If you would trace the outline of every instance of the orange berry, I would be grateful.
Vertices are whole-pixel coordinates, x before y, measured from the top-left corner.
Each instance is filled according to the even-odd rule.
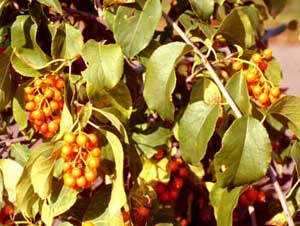
[[[36,106],[34,102],[32,101],[28,102],[25,104],[25,109],[28,111],[33,111],[34,110]]]
[[[32,87],[28,86],[27,85],[24,89],[24,93],[27,94],[31,94],[35,91],[34,90]]]
[[[278,100],[278,98],[274,97],[271,95],[269,95],[270,102],[273,104],[277,102]]]
[[[60,89],[64,88],[65,84],[65,83],[64,79],[60,78],[57,79],[55,84],[56,88]]]
[[[54,89],[54,93],[53,100],[58,101],[60,101],[62,99],[62,95],[60,91],[56,89]]]
[[[86,161],[89,168],[94,169],[98,168],[100,164],[100,160],[98,158],[88,157]]]
[[[64,156],[68,156],[72,154],[73,152],[72,147],[68,145],[63,145],[61,149],[61,155]]]
[[[52,115],[52,113],[53,113],[51,108],[49,107],[44,107],[43,110],[45,116],[48,117]]]
[[[79,178],[82,174],[82,173],[81,169],[80,169],[76,167],[73,168],[71,173],[74,178]]]
[[[51,88],[47,88],[44,93],[45,96],[50,99],[51,98],[54,96],[54,92]]]
[[[85,177],[84,176],[80,176],[80,177],[76,179],[76,183],[78,187],[82,187],[82,188],[86,186],[87,185],[87,181]]]
[[[97,148],[93,148],[90,152],[90,153],[93,157],[98,158],[101,156],[101,152],[100,148],[96,147]]]
[[[256,86],[252,86],[252,94],[256,97],[258,97],[262,92],[262,87],[258,85],[254,85]]]
[[[53,121],[52,121],[48,123],[48,129],[50,132],[54,132],[54,133],[58,131],[59,129],[59,124],[57,122]]]
[[[34,82],[34,87],[40,87],[42,84],[43,83],[41,79],[36,79]]]
[[[270,60],[272,57],[272,50],[268,48],[263,51],[263,55],[266,60]]]
[[[183,226],[188,226],[188,224],[189,224],[187,219],[183,219],[180,221],[180,225]]]
[[[52,100],[52,102],[51,100],[49,104],[51,109],[53,111],[55,111],[59,109],[59,107],[58,102],[54,100]]]
[[[92,170],[87,168],[85,169],[85,173],[84,175],[87,181],[90,182],[94,181],[96,179],[97,175],[97,171],[96,170]]]
[[[242,69],[243,67],[243,63],[239,61],[235,61],[232,65],[232,69],[236,71],[238,71]]]
[[[269,102],[270,101],[267,93],[265,92],[261,93],[258,97],[258,100],[261,105],[267,105]]]
[[[254,53],[251,58],[251,59],[254,63],[258,63],[262,60],[262,56],[258,53]]]
[[[245,73],[245,77],[247,82],[250,83],[252,83],[256,81],[258,77],[257,72],[253,70],[247,70],[243,73]]]
[[[64,174],[64,178],[63,176],[65,186],[72,188],[74,188],[76,184],[76,180],[72,175],[67,173],[68,174]]]
[[[53,132],[49,131],[43,134],[43,136],[47,139],[52,139],[50,138],[54,137],[55,134]]]
[[[82,134],[79,134],[76,138],[76,143],[80,146],[85,146],[88,140],[87,136],[81,133]]]
[[[272,87],[270,90],[270,95],[276,98],[278,98],[280,96],[281,92],[279,87],[275,86],[276,87]]]
[[[63,171],[66,172],[67,172],[72,169],[72,164],[69,162],[64,162],[63,165]]]
[[[38,109],[40,110],[36,110],[32,112],[32,118],[36,120],[42,120],[44,117],[44,112],[43,114],[42,110]]]
[[[244,192],[240,197],[240,201],[242,205],[246,206],[250,206],[251,204],[251,202],[250,202]]]
[[[48,124],[44,122],[40,127],[40,131],[43,133],[47,133],[48,131]]]
[[[87,135],[88,137],[88,146],[91,147],[97,147],[98,145],[98,138],[96,134],[92,133]]]
[[[72,132],[67,132],[64,136],[64,142],[70,144],[75,142],[76,138],[75,134]]]

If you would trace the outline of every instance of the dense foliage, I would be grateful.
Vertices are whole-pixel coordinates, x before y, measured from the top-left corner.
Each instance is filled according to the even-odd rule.
[[[113,226],[130,225],[139,226],[148,225],[167,226],[171,225],[192,226],[205,225],[214,226],[249,225],[255,220],[260,225],[284,225],[287,221],[286,213],[282,212],[285,198],[296,222],[299,209],[300,195],[298,188],[300,149],[300,97],[286,95],[279,87],[282,77],[280,66],[262,37],[265,33],[264,20],[278,15],[287,1],[281,0],[180,0],[174,1],[144,0],[30,0],[0,0],[0,104],[1,116],[0,203],[1,209],[0,220],[4,225],[86,225]],[[282,167],[293,164],[297,165],[287,177],[290,182],[289,193],[279,202],[280,190],[275,193],[273,188]],[[262,211],[256,211],[256,218],[253,213],[254,208]]]

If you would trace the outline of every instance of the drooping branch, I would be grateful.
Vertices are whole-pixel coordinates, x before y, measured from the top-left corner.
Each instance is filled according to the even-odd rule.
[[[203,65],[208,71],[222,94],[229,105],[233,111],[237,118],[241,118],[243,116],[239,108],[232,98],[219,78],[217,74],[205,55],[204,56],[201,52],[193,42],[189,39],[181,28],[164,12],[163,11],[163,16],[166,20],[168,24],[170,24],[173,28],[185,42],[191,46],[195,52],[195,53],[199,55],[203,63]],[[283,210],[288,220],[288,224],[289,226],[293,226],[295,225],[289,209],[288,206],[286,199],[277,180],[276,173],[271,165],[269,171],[272,183],[278,196]]]

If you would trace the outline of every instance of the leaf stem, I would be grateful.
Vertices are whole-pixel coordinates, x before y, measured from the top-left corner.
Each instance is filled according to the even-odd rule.
[[[196,54],[200,56],[204,66],[208,71],[227,102],[230,106],[237,118],[241,118],[243,116],[240,110],[222,83],[217,74],[208,60],[200,51],[194,43],[189,39],[181,28],[164,12],[163,11],[163,16],[166,20],[168,24],[170,24],[183,40],[193,48]],[[287,217],[289,226],[295,226],[294,222],[289,209],[288,206],[287,202],[279,184],[276,177],[276,173],[272,166],[270,164],[269,171],[270,177],[276,192],[278,194],[281,205]]]

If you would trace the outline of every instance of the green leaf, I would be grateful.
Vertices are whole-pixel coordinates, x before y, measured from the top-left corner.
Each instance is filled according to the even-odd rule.
[[[234,100],[237,105],[244,115],[249,115],[249,114],[251,111],[251,105],[248,91],[247,84],[244,77],[241,73],[235,73],[229,80],[226,85],[226,88],[229,93]],[[228,107],[224,109],[229,109],[229,107]]]
[[[8,197],[9,201],[13,203],[17,201],[16,194],[16,186],[22,174],[23,168],[20,164],[13,160],[9,159],[0,159],[0,168],[2,172],[4,183],[5,189],[6,189],[8,193]]]
[[[130,92],[128,88],[124,83],[125,82],[120,81],[115,87],[108,91],[104,90],[100,90],[93,86],[94,87],[88,87],[88,90],[89,98],[93,105],[98,108],[106,108],[111,107],[117,110],[121,113],[122,113],[128,120],[132,112],[132,103],[131,96]]]
[[[123,71],[123,64],[124,64],[122,52],[120,46],[116,44],[105,45],[102,43],[98,43],[93,40],[89,40],[85,45],[83,52],[83,56],[84,60],[89,64],[88,68],[83,72],[83,77],[87,80],[88,92],[88,96],[93,96],[92,90],[110,89],[117,85],[121,78]]]
[[[66,23],[62,23],[56,30],[56,31],[53,38],[51,47],[52,57],[62,59],[67,59],[71,60],[74,59],[80,55],[81,55],[83,47],[83,37],[80,31],[73,26],[70,25]]]
[[[174,68],[177,60],[183,55],[187,52],[186,44],[181,42],[174,42],[162,46],[155,50],[148,62],[147,66],[146,73],[145,85],[143,94],[146,102],[149,108],[157,111],[164,120],[168,120],[173,121],[175,108],[172,101],[172,94],[175,88],[176,82],[176,78]]]
[[[296,168],[298,179],[300,178],[300,146],[298,142],[294,142],[291,149],[291,156],[292,158],[296,164],[296,166],[295,164]]]
[[[247,184],[260,179],[265,176],[271,160],[271,146],[267,131],[259,121],[250,117],[241,117],[243,118],[236,119],[224,135],[222,142],[222,147],[219,152],[215,156],[215,167],[217,182],[221,187],[230,186],[238,186]]]
[[[16,55],[14,53],[11,60],[11,64],[15,71],[24,76],[29,77],[36,77],[41,75],[41,72],[38,71],[34,69],[28,65],[21,59]]]
[[[159,127],[153,131],[152,130],[148,131],[147,130],[139,133],[133,133],[132,138],[136,144],[139,151],[145,154],[147,158],[151,158],[157,151],[160,146],[165,146],[172,135],[171,131],[169,129],[161,127]]]
[[[225,18],[218,29],[216,33],[218,34],[222,34],[229,43],[233,45],[238,45],[244,48],[248,48],[255,45],[255,40],[256,36],[260,34],[261,30],[261,25],[259,15],[255,7],[249,6],[241,7],[233,9]]]
[[[219,106],[207,104],[203,101],[199,101],[188,105],[179,123],[179,139],[181,152],[184,159],[187,163],[198,165],[200,161],[204,156],[206,152],[207,146],[210,139],[214,132],[215,127],[219,114]]]
[[[168,182],[170,177],[170,173],[167,167],[168,163],[168,159],[166,158],[162,158],[158,163],[154,162],[150,161],[152,160],[147,159],[143,162],[143,166],[142,170],[139,175],[139,181],[141,181],[140,184],[149,183],[154,181],[167,182]]]
[[[66,133],[71,127],[72,129],[73,123],[73,118],[68,108],[67,104],[64,104],[63,109],[61,115],[60,128],[59,133],[62,134]]]
[[[112,187],[111,198],[107,208],[106,213],[107,214],[105,218],[108,222],[113,222],[120,221],[117,219],[120,219],[121,215],[121,209],[126,203],[126,196],[124,188],[123,173],[123,166],[124,157],[123,148],[121,143],[118,137],[112,133],[108,131],[102,130],[100,130],[106,138],[112,149],[113,155],[114,155],[115,165],[115,174]],[[117,226],[120,224],[111,224]]]
[[[279,85],[282,80],[282,74],[281,67],[278,61],[274,58],[273,58],[269,61],[268,62],[268,66],[265,72],[266,77],[275,85]]]
[[[212,14],[214,10],[214,0],[189,0],[190,3],[193,10],[197,16],[205,20],[209,18]]]
[[[27,83],[26,83],[19,85],[19,86],[13,98],[13,102],[12,106],[13,112],[13,116],[16,122],[19,124],[20,128],[18,129],[23,130],[27,127],[28,123],[27,117],[25,109],[24,94],[24,87],[27,86]]]
[[[11,51],[6,51],[5,54],[0,55],[0,66],[1,64],[0,71],[0,112],[3,111],[9,102],[13,94],[12,89],[12,84],[11,76],[9,68],[10,68]]]
[[[111,198],[112,186],[110,185],[106,185],[108,186],[101,186],[96,192],[91,200],[83,218],[84,221],[91,221],[95,224],[101,226],[101,220],[106,221],[104,220],[102,215],[105,211],[108,205]]]
[[[62,14],[62,10],[61,5],[59,1],[60,0],[36,0],[42,4],[46,5],[54,9],[60,14]]]
[[[56,160],[59,156],[60,150],[59,150],[62,144],[63,143],[61,143],[55,144],[48,144],[48,145],[44,147],[43,154],[42,154],[36,158],[31,167],[31,179],[34,190],[39,196],[40,198],[45,199],[50,195],[52,187],[53,172]]]
[[[299,112],[300,104],[300,97],[296,96],[286,96],[281,98],[274,104],[268,109],[267,114],[271,114],[274,118],[279,119],[279,121],[292,131],[293,131],[298,138],[300,138],[300,110]]]
[[[190,103],[192,103],[198,101],[202,101],[202,100],[209,104],[214,104],[219,103],[222,101],[222,97],[218,88],[214,82],[211,79],[205,78],[204,77],[195,82],[192,88],[192,90],[190,98]]]
[[[48,225],[52,225],[54,217],[58,216],[64,213],[72,207],[75,203],[77,199],[77,194],[80,192],[77,190],[68,188],[64,186],[61,186],[57,185],[53,187],[53,191],[51,192],[51,196],[47,201],[45,200],[42,207],[42,212],[41,216],[43,221],[48,223]]]
[[[12,48],[14,48],[14,52],[21,60],[34,69],[41,69],[47,66],[50,59],[43,51],[36,42],[36,38],[38,26],[31,20],[30,16],[26,15],[19,15],[13,24],[11,28],[11,35],[12,39],[11,44]]]
[[[26,164],[29,158],[30,154],[30,148],[29,150],[28,146],[20,144],[21,143],[15,143],[17,144],[12,144],[11,147],[10,156],[15,159],[15,161],[19,163],[20,165],[24,167]]]
[[[157,25],[161,17],[162,10],[161,8],[161,4],[159,0],[148,0],[144,1],[139,1],[136,4],[120,6],[118,9],[115,20],[113,30],[116,41],[120,44],[123,51],[130,59],[137,54],[147,46],[150,42],[154,34]]]
[[[244,188],[243,186],[233,188],[232,190],[228,190],[227,188],[221,188],[215,185],[213,188],[212,192],[210,194],[210,198],[215,214],[217,222],[217,226],[232,226],[233,224],[233,220],[232,222],[234,208],[235,208],[238,202],[240,194],[243,192]]]

